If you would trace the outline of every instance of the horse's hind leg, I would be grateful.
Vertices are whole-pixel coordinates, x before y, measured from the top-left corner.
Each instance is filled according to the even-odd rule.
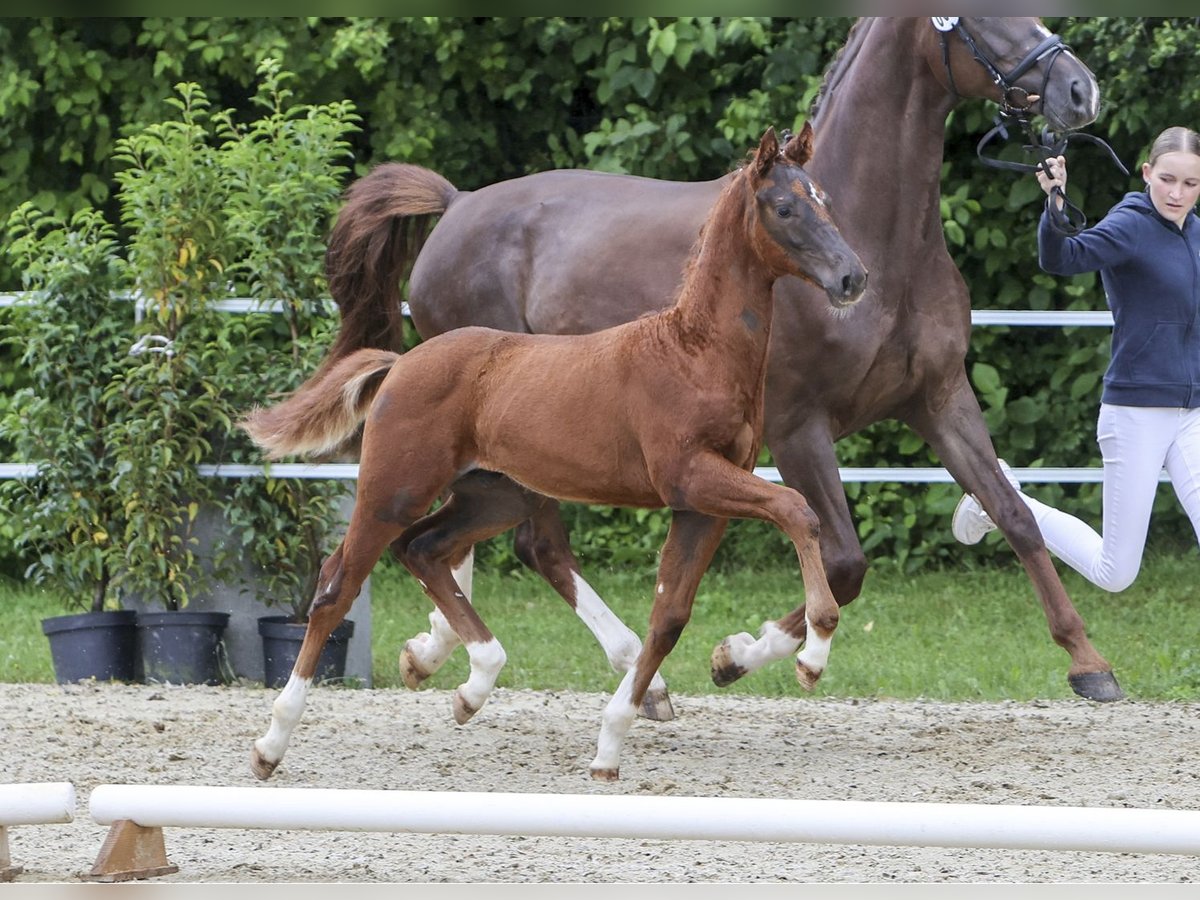
[[[633,668],[628,671],[604,710],[596,755],[589,768],[594,780],[617,781],[622,746],[653,676],[672,649],[690,618],[696,592],[727,526],[727,520],[685,511],[675,511],[661,554],[659,572],[646,640]]]
[[[730,635],[714,648],[710,661],[710,673],[715,686],[725,687],[773,661],[789,657],[798,652],[805,642],[806,634],[806,607],[802,605],[780,620],[764,622],[757,638],[746,632]]]
[[[370,534],[354,527],[354,522],[360,520],[358,506],[347,537],[322,566],[303,642],[287,684],[273,703],[270,727],[265,735],[254,742],[251,757],[251,770],[261,781],[269,778],[282,759],[292,735],[300,720],[322,651],[331,633],[342,621],[358,595],[365,580],[393,534],[389,528],[378,526]]]
[[[597,640],[614,670],[623,674],[631,669],[642,649],[642,644],[637,635],[605,604],[603,600],[581,575],[578,561],[571,549],[568,534],[560,516],[558,503],[547,498],[537,505],[531,516],[518,526],[515,537],[515,549],[522,562],[535,571],[563,597]],[[639,707],[639,714],[651,720],[668,721],[675,717],[665,681],[656,671]]]
[[[420,520],[391,548],[393,553],[403,564],[406,547],[421,532],[436,528],[447,529],[462,533],[483,533],[490,537],[518,522],[534,510],[536,495],[517,485],[505,476],[490,471],[476,470],[461,477],[453,485],[446,503],[436,511]],[[414,690],[440,669],[462,642],[436,604],[429,616],[430,630],[416,635],[405,643],[399,658],[400,674],[406,686]],[[474,544],[466,547],[460,559],[449,558],[455,580],[466,601],[472,603]]]

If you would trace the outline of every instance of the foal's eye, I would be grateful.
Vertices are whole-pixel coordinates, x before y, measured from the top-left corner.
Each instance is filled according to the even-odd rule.
[[[777,208],[777,215],[781,218],[789,218],[792,214],[792,207],[788,205],[782,205]]]

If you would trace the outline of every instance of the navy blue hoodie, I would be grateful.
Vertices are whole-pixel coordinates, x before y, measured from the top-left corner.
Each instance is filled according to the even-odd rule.
[[[1105,375],[1101,401],[1112,405],[1190,408],[1200,407],[1200,221],[1194,211],[1189,212],[1181,229],[1156,212],[1148,192],[1130,192],[1098,224],[1070,238],[1052,228],[1044,211],[1038,228],[1040,267],[1052,274],[1069,275],[1098,270],[1114,320],[1111,360]]]

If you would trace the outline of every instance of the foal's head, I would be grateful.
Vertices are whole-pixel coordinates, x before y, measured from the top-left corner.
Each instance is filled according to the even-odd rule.
[[[813,131],[807,121],[801,131],[781,146],[773,128],[766,129],[752,161],[743,174],[748,178],[755,197],[754,241],[760,255],[777,275],[795,275],[823,289],[834,307],[848,306],[859,299],[866,285],[867,273],[857,255],[845,242],[832,219],[828,196],[803,168],[812,155]]]

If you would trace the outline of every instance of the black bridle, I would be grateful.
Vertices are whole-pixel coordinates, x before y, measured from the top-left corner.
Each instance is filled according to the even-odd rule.
[[[961,23],[960,17],[933,17],[932,21],[938,32],[944,64],[952,93],[958,97],[949,58],[950,49],[947,35],[954,33],[962,40],[977,61],[982,65],[1001,92],[1001,110],[1004,115],[1015,118],[1028,118],[1034,102],[1044,96],[1054,64],[1059,56],[1069,50],[1058,35],[1050,34],[1032,49],[1006,74],[1001,72],[988,56],[981,50],[974,39]],[[1044,59],[1046,60],[1041,92],[1034,95],[1016,85],[1016,81]]]
[[[986,166],[1030,174],[1039,170],[1052,177],[1046,160],[1063,154],[1070,140],[1084,140],[1103,147],[1123,174],[1128,178],[1129,172],[1109,145],[1100,138],[1080,132],[1070,132],[1060,137],[1047,128],[1037,135],[1032,126],[1033,105],[1044,98],[1053,67],[1059,56],[1070,49],[1058,35],[1051,34],[1036,45],[1006,74],[1001,72],[962,25],[958,17],[932,17],[933,26],[938,31],[944,65],[952,94],[958,97],[949,58],[949,34],[956,34],[987,72],[1001,92],[1000,109],[993,128],[986,133],[977,146],[977,156]],[[1052,226],[1067,234],[1077,234],[1087,226],[1087,219],[1081,210],[1067,199],[1063,190],[1055,185],[1045,203]],[[985,155],[984,147],[997,138],[1007,141],[1009,124],[1020,126],[1030,140],[1022,149],[1039,157],[1038,163],[1025,163],[1003,160]],[[1045,65],[1040,94],[1031,94],[1014,83],[1043,60]],[[1062,201],[1062,207],[1053,201],[1056,197]]]

